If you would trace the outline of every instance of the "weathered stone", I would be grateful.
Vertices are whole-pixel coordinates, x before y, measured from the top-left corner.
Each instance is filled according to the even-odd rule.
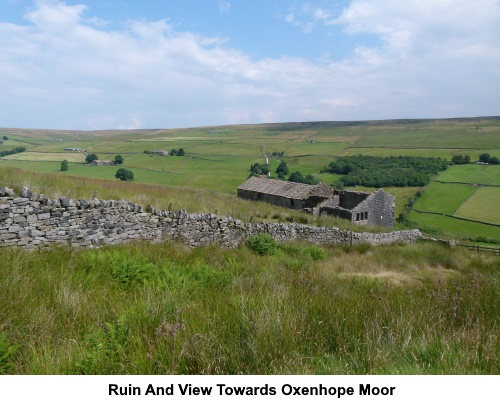
[[[24,198],[28,198],[28,199],[32,197],[33,196],[33,192],[26,187],[22,187],[22,188],[20,192],[20,197]]]
[[[0,187],[0,197],[10,197],[14,196],[14,191],[11,189],[7,187]]]

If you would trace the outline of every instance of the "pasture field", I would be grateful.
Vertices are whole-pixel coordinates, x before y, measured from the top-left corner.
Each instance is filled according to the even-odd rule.
[[[476,192],[456,211],[455,215],[459,217],[496,224],[500,226],[500,187],[482,187]],[[500,233],[500,228],[497,227],[499,235]]]
[[[426,211],[453,215],[458,208],[470,197],[478,190],[478,187],[462,184],[450,184],[431,182],[427,187],[425,191],[415,204],[414,208],[420,211]]]
[[[84,163],[85,161],[86,155],[82,153],[70,152],[64,153],[66,152],[55,153],[57,152],[41,152],[27,152],[6,156],[2,159],[9,160],[28,161],[35,162],[50,161],[59,163],[63,160],[74,163]]]
[[[286,162],[290,172],[299,171],[304,175],[313,174],[329,185],[341,177],[319,172],[339,155],[412,156],[439,157],[450,160],[455,154],[469,155],[475,161],[483,151],[500,157],[500,119],[496,117],[482,118],[442,120],[409,120],[346,122],[318,122],[224,126],[212,127],[118,131],[78,131],[15,129],[0,129],[0,135],[6,134],[10,139],[0,145],[0,150],[11,149],[13,145],[26,147],[27,152],[0,159],[0,168],[15,167],[30,171],[54,173],[65,176],[81,176],[97,179],[113,180],[117,167],[88,167],[83,165],[84,154],[64,153],[64,147],[77,147],[98,155],[101,160],[111,159],[118,153],[125,158],[124,167],[134,171],[135,183],[169,186],[181,189],[209,190],[235,196],[237,187],[248,177],[250,165],[254,163],[264,163],[261,148],[267,153],[284,151],[284,158],[270,158],[272,175],[281,160]],[[429,185],[426,192],[418,201],[414,208],[425,211],[433,211],[452,215],[460,208],[469,215],[473,207],[463,203],[478,189],[465,185],[440,185],[436,182]],[[452,166],[435,179],[440,181],[479,184],[500,185],[500,166],[470,165]],[[386,190],[396,195],[396,214],[400,213],[418,188]],[[186,155],[182,157],[150,156],[143,151],[180,149],[184,148]],[[490,192],[480,191],[469,204],[489,206]],[[475,211],[474,219],[488,221],[491,210]],[[70,162],[69,172],[60,173],[60,163],[64,158]],[[55,141],[51,138],[60,138],[64,141]]]
[[[460,182],[472,184],[500,185],[500,166],[490,165],[468,164],[470,165],[460,165],[451,167],[436,177],[436,180],[447,182]]]
[[[473,241],[482,240],[485,238],[496,241],[497,245],[500,237],[500,228],[494,226],[471,222],[466,221],[441,215],[419,213],[413,210],[409,216],[409,220],[417,224],[419,228],[425,233],[438,235],[450,239],[464,239]]]

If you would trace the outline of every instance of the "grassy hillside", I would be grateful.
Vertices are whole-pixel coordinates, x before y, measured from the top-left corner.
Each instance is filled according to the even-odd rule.
[[[261,255],[246,245],[232,250],[213,247],[194,249],[176,243],[136,243],[91,250],[71,250],[67,248],[30,252],[13,248],[1,248],[0,290],[0,374],[499,374],[499,302],[500,256],[427,243],[399,246],[313,246],[300,243],[277,245],[271,254]],[[394,125],[404,132],[419,126],[423,133],[482,131],[496,134],[486,150],[499,150],[498,120],[479,120],[288,124],[171,130],[78,132],[21,130],[6,130],[10,142],[25,142],[28,151],[15,158],[33,157],[28,160],[0,159],[0,184],[19,189],[22,185],[53,197],[90,198],[96,190],[101,199],[126,199],[164,209],[186,209],[191,212],[215,212],[249,221],[297,222],[367,231],[377,231],[328,217],[319,218],[259,202],[243,201],[235,197],[235,189],[247,176],[250,162],[261,162],[260,147],[284,152],[289,168],[315,174],[337,154],[350,154],[359,142],[387,156],[396,138],[391,135],[384,140],[381,133]],[[492,166],[454,166],[437,177],[423,192],[415,207],[435,211],[440,215],[411,212],[409,217],[430,232],[455,236],[500,238],[498,227],[458,220],[440,214],[496,220],[498,170]],[[125,158],[125,166],[135,171],[136,181],[129,183],[114,180],[115,167],[88,167],[71,162],[69,172],[59,172],[61,144],[84,146],[107,157],[119,151]],[[187,150],[184,157],[149,157],[143,150],[180,148]],[[419,188],[387,189],[396,196],[398,213]],[[463,135],[457,138],[457,151],[479,154]],[[430,154],[446,152],[450,138],[445,137],[437,149],[422,149]],[[321,179],[332,182],[336,175],[320,174]],[[408,134],[405,148],[414,142]],[[52,136],[63,138],[63,142],[49,140]],[[32,160],[46,153],[45,159]],[[279,163],[271,159],[273,169]]]
[[[176,187],[185,189],[213,191],[234,196],[237,188],[248,176],[250,164],[265,163],[261,153],[284,152],[284,157],[270,159],[271,170],[275,170],[281,160],[286,162],[291,172],[299,170],[303,175],[314,174],[329,185],[338,180],[340,176],[320,173],[323,168],[338,157],[360,154],[378,156],[411,156],[438,157],[449,160],[455,155],[469,155],[474,162],[482,152],[500,155],[500,117],[485,117],[481,118],[437,120],[405,120],[350,122],[315,122],[227,126],[161,130],[103,131],[68,131],[0,129],[0,133],[9,137],[0,147],[26,146],[26,152],[0,159],[0,169],[19,168],[30,171],[114,181],[115,167],[84,167],[85,154],[65,152],[64,148],[77,147],[96,154],[104,161],[119,153],[125,158],[124,167],[134,172],[136,183]],[[492,213],[500,210],[497,194],[494,190],[477,193],[468,205],[459,210],[473,193],[477,184],[500,185],[499,167],[470,165],[453,167],[436,178],[441,182],[460,182],[469,184],[455,187],[433,183],[415,208],[449,214],[460,213],[469,219],[492,223]],[[433,221],[422,214],[413,212],[410,219],[432,233],[475,239],[487,236],[500,239],[499,229],[486,225],[478,226],[451,218]],[[386,190],[396,195],[396,213],[400,214],[418,188],[391,188]],[[143,151],[180,149],[185,149],[186,156],[151,156]],[[64,159],[69,160],[69,171],[60,173],[60,162]],[[194,211],[204,211],[207,206],[191,206]],[[489,209],[475,209],[482,206]],[[368,191],[374,189],[358,188]]]
[[[339,247],[314,247],[297,244],[280,245],[272,256],[261,256],[245,246],[232,250],[216,248],[190,249],[181,245],[167,244],[139,244],[90,250],[57,249],[49,252],[29,252],[13,249],[3,249],[0,275],[0,373],[23,374],[383,374],[496,374],[500,372],[498,315],[499,311],[498,289],[500,257],[446,248],[435,243],[373,248],[361,245],[354,249]]]

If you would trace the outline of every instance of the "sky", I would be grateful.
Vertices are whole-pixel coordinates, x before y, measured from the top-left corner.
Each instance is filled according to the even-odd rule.
[[[500,0],[147,0],[0,0],[0,127],[92,130],[105,129],[172,128],[214,125],[284,122],[370,120],[413,118],[443,118],[500,115]]]

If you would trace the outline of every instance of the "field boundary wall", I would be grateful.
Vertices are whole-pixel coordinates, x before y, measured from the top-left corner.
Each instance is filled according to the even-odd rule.
[[[158,242],[169,240],[178,240],[193,247],[215,244],[226,247],[236,247],[245,242],[248,237],[260,233],[268,233],[279,242],[302,240],[320,244],[356,244],[367,243],[373,245],[400,243],[413,243],[422,239],[422,235],[418,229],[376,233],[358,233],[331,227],[316,227],[294,223],[288,225],[276,223],[246,223],[231,217],[221,217],[214,214],[188,214],[185,210],[169,211],[156,209],[149,205],[145,207],[126,200],[74,199],[63,197],[52,199],[45,195],[35,193],[24,187],[17,196],[10,188],[0,187],[0,247],[15,246],[30,248],[43,248],[58,244],[76,247],[87,247],[125,243],[135,240]]]

